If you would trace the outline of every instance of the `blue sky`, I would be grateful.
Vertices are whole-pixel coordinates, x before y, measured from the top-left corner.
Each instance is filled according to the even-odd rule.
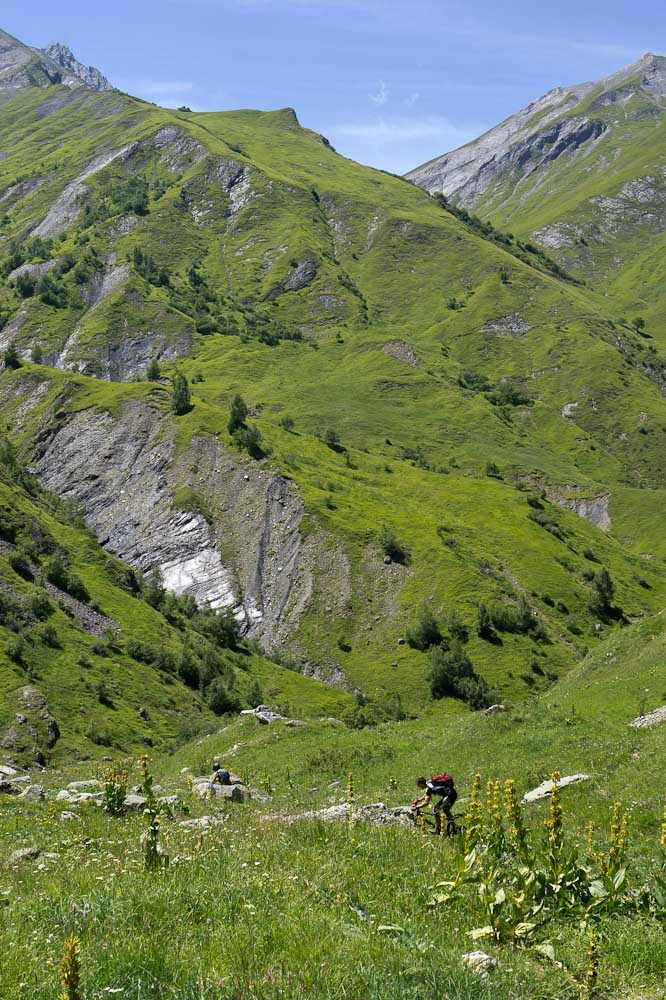
[[[92,3],[88,0],[2,0],[0,26],[27,43],[40,46],[56,40],[69,44],[81,61],[98,66],[119,88],[166,106],[186,104],[196,110],[294,107],[302,123],[327,135],[341,153],[373,165],[400,173],[465,142],[554,86],[595,79],[650,51],[666,55],[666,5],[656,0],[544,3],[539,0],[232,0],[116,0],[111,4]]]

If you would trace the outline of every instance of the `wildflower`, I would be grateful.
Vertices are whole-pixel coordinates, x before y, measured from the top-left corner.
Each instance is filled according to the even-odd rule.
[[[588,967],[585,986],[586,996],[590,998],[593,994],[598,980],[599,964],[599,938],[597,933],[593,931],[590,937],[590,942],[588,952]]]
[[[551,853],[556,854],[560,852],[563,845],[562,841],[563,827],[563,816],[559,793],[559,783],[561,779],[560,773],[556,771],[552,774],[553,785],[550,795],[550,814],[549,819],[545,821],[545,825],[548,832],[548,843]]]
[[[65,943],[65,951],[61,966],[61,981],[64,989],[58,1000],[83,1000],[80,990],[80,944],[76,936],[70,934]]]

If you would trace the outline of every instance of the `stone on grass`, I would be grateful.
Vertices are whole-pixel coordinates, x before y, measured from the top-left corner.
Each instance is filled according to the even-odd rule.
[[[224,818],[214,816],[206,815],[204,816],[182,821],[179,824],[182,828],[192,830],[204,830],[220,824],[224,822]]]
[[[39,784],[32,785],[28,785],[20,794],[20,798],[30,802],[39,802],[45,800],[45,795],[43,786]]]
[[[481,951],[473,951],[462,956],[462,962],[475,973],[485,978],[489,975],[490,971],[497,968],[499,964],[497,959]]]
[[[506,711],[506,707],[502,704],[494,704],[485,709],[483,713],[484,715],[489,716],[502,713]]]
[[[639,716],[628,724],[634,728],[648,728],[661,723],[666,723],[666,705],[643,715]]]
[[[10,856],[9,860],[10,864],[19,863],[26,860],[30,860],[38,858],[41,852],[41,848],[34,846],[30,846],[14,851]]]
[[[146,800],[145,797],[134,793],[129,793],[124,800],[124,807],[129,810],[143,810],[146,804]]]
[[[60,820],[63,822],[80,821],[80,816],[73,812],[65,810],[60,815]]]
[[[536,788],[524,794],[522,802],[526,803],[548,798],[555,785],[551,779],[547,779]],[[569,785],[578,783],[589,780],[590,776],[585,774],[581,773],[562,777],[558,783],[558,788],[563,788]]]
[[[77,793],[86,792],[97,792],[102,790],[102,786],[101,782],[95,779],[91,779],[87,780],[77,781],[68,784],[67,789],[71,792]]]

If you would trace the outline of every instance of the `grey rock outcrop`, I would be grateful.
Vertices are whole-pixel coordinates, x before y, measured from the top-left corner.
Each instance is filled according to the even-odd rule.
[[[44,88],[60,84],[73,88],[84,86],[82,81],[52,60],[48,55],[40,50],[29,47],[0,29],[0,101],[10,99],[17,91],[30,87]]]
[[[83,65],[74,55],[69,47],[61,43],[53,43],[40,50],[56,64],[79,79],[89,88],[98,91],[109,91],[114,89],[112,85],[100,71],[94,67]]]
[[[524,794],[522,801],[526,803],[548,798],[556,784],[550,779],[543,781],[538,787]],[[570,785],[588,781],[591,776],[581,773],[561,777],[558,783],[558,788],[564,788]]]
[[[43,801],[45,798],[45,794],[44,787],[40,784],[35,784],[31,785],[28,785],[20,794],[19,798],[34,803]]]
[[[639,729],[644,728],[648,728],[662,723],[666,723],[666,705],[643,715],[639,716],[629,723],[631,727]]]
[[[61,424],[46,430],[39,446],[38,476],[46,487],[61,496],[76,499],[84,511],[89,526],[107,549],[144,573],[158,567],[166,587],[179,594],[190,593],[200,603],[216,608],[231,608],[246,628],[269,644],[282,642],[298,623],[313,594],[316,575],[331,592],[328,600],[340,607],[348,592],[349,564],[342,553],[330,548],[324,553],[315,537],[304,541],[298,531],[304,505],[284,478],[227,452],[211,437],[196,437],[185,454],[179,455],[158,411],[144,404],[130,404],[118,420],[105,412],[80,411]],[[206,500],[216,519],[212,526],[197,510],[174,510],[172,497],[184,485]],[[220,555],[220,542],[224,542],[225,560]]]
[[[601,80],[553,89],[467,145],[438,157],[408,173],[407,177],[431,193],[440,192],[464,207],[473,207],[498,178],[504,181],[511,179],[514,184],[529,176],[539,175],[547,165],[564,156],[587,155],[608,127],[604,118],[594,116],[611,100],[625,101],[640,91],[649,99],[660,102],[666,94],[666,59],[649,53],[639,60]]]
[[[30,846],[14,851],[9,857],[9,864],[16,864],[28,860],[33,860],[39,857],[41,853],[41,848],[34,846]]]

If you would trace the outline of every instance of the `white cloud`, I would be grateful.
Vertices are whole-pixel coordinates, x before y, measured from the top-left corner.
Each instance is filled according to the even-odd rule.
[[[339,126],[331,130],[332,134],[351,138],[362,139],[390,145],[426,139],[437,139],[441,141],[443,152],[453,144],[459,146],[479,135],[485,126],[458,126],[441,116],[431,115],[419,118],[414,118],[403,116],[383,117],[374,121]]]
[[[387,103],[389,95],[389,88],[387,84],[384,80],[380,80],[379,83],[377,92],[373,94],[368,95],[371,102],[378,106],[382,106]]]
[[[407,108],[411,108],[419,101],[420,97],[420,93],[417,91],[415,91],[406,98],[404,99],[403,103]]]

